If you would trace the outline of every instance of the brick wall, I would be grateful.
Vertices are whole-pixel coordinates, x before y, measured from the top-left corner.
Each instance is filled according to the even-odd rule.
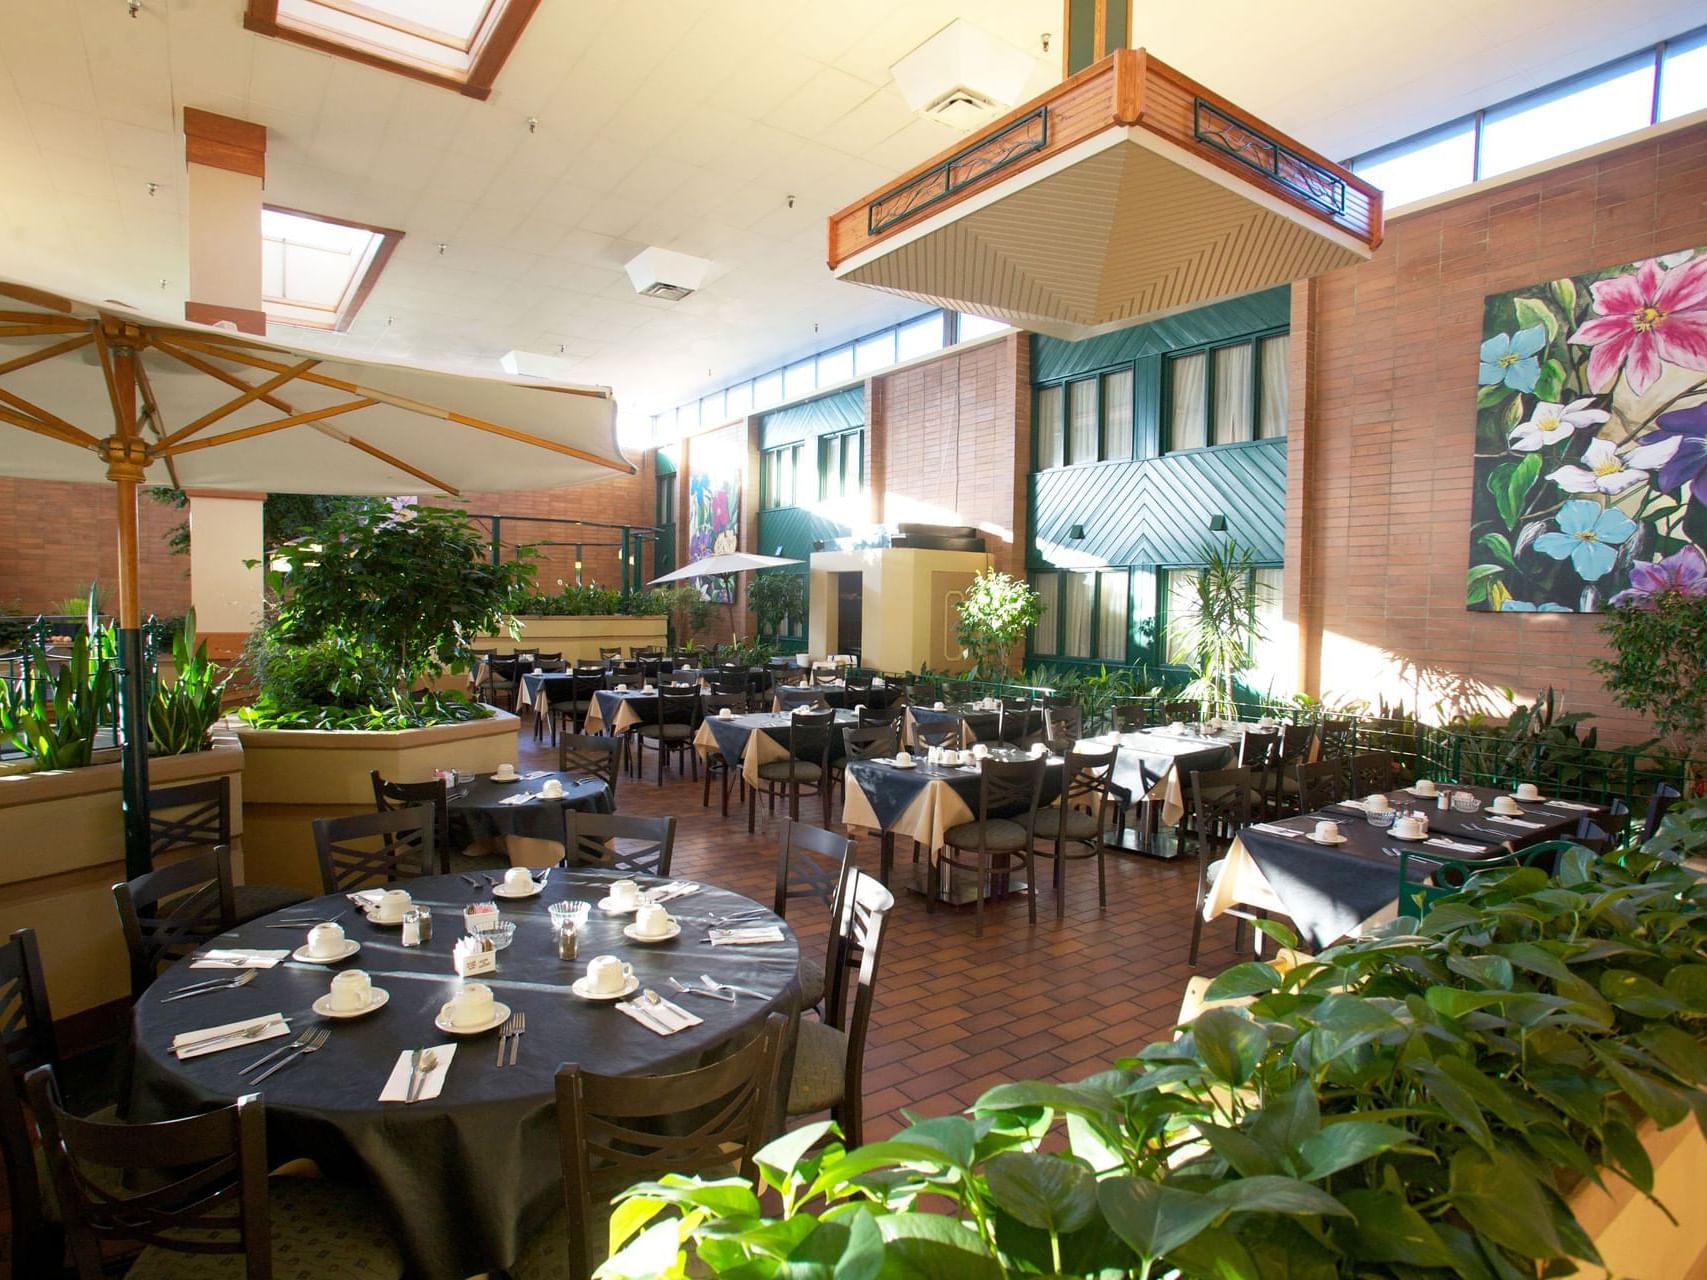
[[[1383,246],[1372,262],[1322,277],[1294,309],[1295,335],[1307,324],[1308,342],[1294,341],[1294,431],[1288,562],[1301,568],[1299,591],[1286,610],[1305,625],[1301,667],[1324,692],[1401,695],[1408,706],[1500,709],[1500,686],[1531,694],[1548,684],[1560,690],[1567,708],[1601,716],[1603,740],[1646,738],[1647,726],[1610,704],[1588,662],[1604,650],[1591,615],[1494,616],[1465,610],[1477,366],[1485,294],[1707,243],[1707,126],[1697,126],[1392,220]]]
[[[56,611],[64,599],[83,596],[92,580],[101,584],[103,604],[111,611],[117,608],[117,535],[112,485],[105,483],[80,484],[0,476],[0,612],[16,608],[27,613]],[[189,557],[171,555],[163,538],[166,532],[187,515],[143,496],[140,505],[140,603],[143,614],[174,615],[185,613],[190,603]]]

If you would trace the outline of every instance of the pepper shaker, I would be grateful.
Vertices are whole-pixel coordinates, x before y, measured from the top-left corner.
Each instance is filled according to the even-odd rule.
[[[578,949],[578,940],[576,930],[572,924],[564,923],[558,927],[556,934],[557,952],[560,959],[565,960],[572,960],[577,957]]]

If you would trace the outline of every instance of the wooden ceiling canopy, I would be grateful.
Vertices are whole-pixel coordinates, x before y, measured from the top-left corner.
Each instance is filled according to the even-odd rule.
[[[1120,49],[828,219],[828,263],[838,278],[1071,339],[1333,270],[1371,257],[1383,234],[1380,191],[1142,50]]]

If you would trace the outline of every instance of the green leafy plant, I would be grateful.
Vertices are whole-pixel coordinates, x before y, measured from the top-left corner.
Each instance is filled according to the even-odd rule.
[[[615,1254],[601,1276],[1060,1276],[1256,1280],[1430,1280],[1532,1280],[1600,1259],[1565,1198],[1572,1184],[1624,1181],[1651,1195],[1655,1176],[1638,1130],[1707,1119],[1707,962],[1707,885],[1671,863],[1630,851],[1602,859],[1572,848],[1551,878],[1535,867],[1488,869],[1428,913],[1286,968],[1254,961],[1222,973],[1206,994],[1244,1006],[1209,1008],[1179,1034],[1078,1083],[1019,1082],[992,1087],[963,1114],[918,1120],[891,1140],[844,1151],[821,1123],[785,1135],[759,1155],[760,1191],[738,1179],[661,1178],[625,1192],[610,1222]]]
[[[334,705],[307,705],[285,708],[271,701],[260,702],[239,712],[247,722],[258,729],[291,729],[389,731],[422,728],[488,718],[493,714],[491,709],[472,701],[458,691],[424,691],[414,694],[390,693],[388,701],[356,706]]]
[[[169,527],[162,536],[173,556],[189,556],[191,535],[189,521],[185,519]],[[181,489],[168,486],[156,486],[147,490],[148,495],[153,501],[172,509],[181,511],[188,508],[190,501],[188,494]]]
[[[1197,678],[1186,686],[1186,696],[1198,700],[1206,717],[1237,719],[1238,678],[1255,665],[1255,648],[1262,638],[1257,589],[1253,584],[1254,553],[1230,538],[1224,543],[1206,543],[1202,550],[1203,566],[1197,570],[1194,597],[1179,617],[1169,620],[1176,639],[1194,656]]]
[[[85,605],[85,628],[70,639],[68,653],[56,670],[44,646],[34,641],[24,646],[30,675],[0,682],[0,738],[12,743],[40,770],[83,768],[91,763],[95,737],[103,718],[111,714],[116,683],[116,643],[111,629],[99,626],[96,590],[92,587]]]
[[[1024,581],[993,569],[986,569],[975,577],[957,606],[956,638],[964,653],[973,659],[972,676],[977,679],[1006,681],[1011,652],[1041,616],[1042,604],[1038,593]]]
[[[173,636],[171,651],[177,679],[170,685],[155,676],[147,707],[150,755],[182,755],[204,750],[209,744],[209,732],[222,713],[222,696],[231,676],[208,658],[206,641],[196,642],[194,609],[186,615],[182,628]]]
[[[1023,677],[1027,685],[1074,698],[1082,708],[1086,732],[1101,732],[1111,726],[1111,708],[1117,704],[1151,699],[1157,692],[1148,670],[1142,663],[1127,667],[1099,665],[1094,672],[1075,666],[1041,666],[1030,669]]]
[[[750,574],[747,583],[747,609],[755,616],[757,633],[762,636],[776,637],[790,620],[803,617],[805,609],[804,577],[796,572],[772,572]]]
[[[1707,594],[1691,595],[1673,589],[1609,609],[1599,625],[1611,651],[1611,657],[1591,660],[1590,666],[1602,676],[1607,690],[1617,703],[1650,718],[1657,734],[1676,755],[1707,756]]]
[[[670,619],[675,643],[679,645],[693,644],[696,638],[710,627],[716,606],[698,587],[689,583],[680,584],[658,590],[651,593]]]

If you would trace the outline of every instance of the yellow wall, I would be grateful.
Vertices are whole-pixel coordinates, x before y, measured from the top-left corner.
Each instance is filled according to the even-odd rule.
[[[832,639],[837,633],[836,573],[856,571],[862,573],[862,665],[886,671],[917,670],[927,664],[936,670],[963,670],[970,666],[954,641],[954,602],[975,576],[992,562],[986,553],[905,548],[879,548],[861,551],[813,553],[809,562],[808,652],[817,657],[836,651]]]

